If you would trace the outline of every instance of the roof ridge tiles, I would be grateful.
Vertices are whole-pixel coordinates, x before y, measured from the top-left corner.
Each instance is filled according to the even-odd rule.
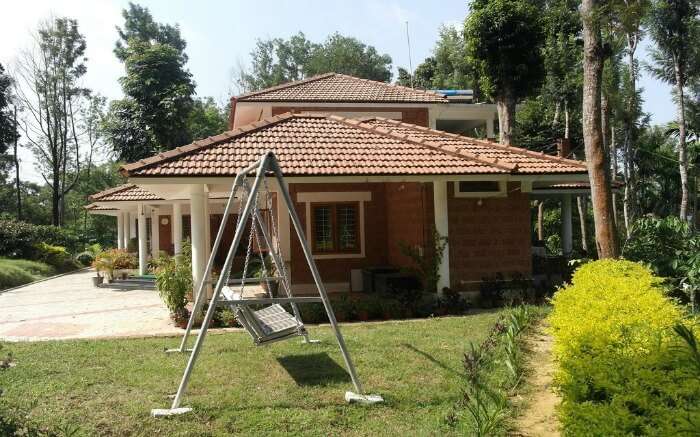
[[[448,103],[448,99],[443,94],[430,90],[417,89],[395,84],[364,78],[360,78],[345,74],[333,72],[330,72],[303,79],[288,82],[263,89],[244,93],[235,98],[239,101],[247,101],[245,100],[255,101],[255,97],[270,93],[297,87],[325,79],[336,77],[368,84],[381,87],[393,91],[397,90],[414,95],[423,95],[431,98],[431,100],[416,100],[425,103]],[[294,100],[307,102],[306,99],[301,98]],[[410,103],[409,99],[398,103]]]
[[[192,152],[197,151],[229,141],[244,134],[264,128],[289,119],[296,116],[290,113],[284,113],[256,121],[250,124],[227,131],[221,134],[196,141],[187,145],[184,145],[135,162],[122,165],[119,172],[128,177],[130,172],[140,170],[146,167],[164,162],[172,158],[178,157]],[[217,137],[221,139],[213,140]]]
[[[459,139],[463,141],[472,141],[479,144],[503,150],[509,151],[513,153],[518,153],[530,156],[542,157],[550,161],[567,163],[577,165],[585,166],[585,162],[577,160],[550,155],[543,152],[537,152],[515,146],[509,146],[498,143],[452,133],[441,131],[427,127],[414,125],[397,120],[386,119],[386,118],[379,116],[375,116],[374,119],[415,129],[427,131],[439,136],[450,137]]]
[[[511,164],[506,165],[498,163],[488,158],[480,157],[470,153],[462,151],[455,151],[445,150],[444,146],[429,141],[421,138],[406,136],[406,138],[402,138],[398,134],[391,130],[377,126],[372,126],[365,123],[360,123],[356,125],[365,130],[387,136],[397,139],[403,139],[406,141],[421,145],[446,153],[462,158],[470,159],[483,164],[493,166],[501,170],[508,171],[514,171],[518,167]],[[336,116],[335,120],[348,124],[348,118]],[[379,119],[382,117],[375,117],[375,119]]]
[[[126,184],[121,184],[115,187],[112,187],[88,196],[88,200],[93,202],[97,200],[102,197],[120,192],[136,186],[135,184],[129,183],[124,183]]]
[[[311,77],[298,80],[294,81],[287,82],[270,87],[260,90],[252,91],[241,94],[235,98],[239,100],[269,92],[293,87],[316,81],[322,79],[329,77],[337,73],[330,72],[326,73],[315,75]]]

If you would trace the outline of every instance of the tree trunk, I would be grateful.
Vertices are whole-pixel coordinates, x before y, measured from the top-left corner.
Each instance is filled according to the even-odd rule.
[[[676,81],[678,97],[678,110],[679,142],[678,148],[679,158],[679,170],[681,182],[681,189],[680,218],[685,221],[689,221],[688,213],[689,195],[688,172],[688,159],[686,139],[685,107],[684,96],[684,81],[678,65],[675,66],[676,76]]]
[[[618,174],[617,165],[617,149],[615,137],[615,129],[611,126],[610,133],[610,148],[611,170],[611,180],[617,180],[617,172]],[[614,221],[616,228],[618,225],[618,212],[617,207],[618,203],[617,194],[614,190],[612,194],[613,210],[613,215]]]
[[[564,127],[564,138],[570,138],[570,120],[568,106],[568,102],[566,99],[564,103],[565,126]]]
[[[610,115],[609,104],[609,100],[606,92],[602,89],[601,96],[601,123],[602,141],[604,149],[607,155],[610,149],[609,146],[609,139],[608,134]]]
[[[587,225],[586,221],[587,215],[587,202],[585,196],[577,196],[577,206],[579,215],[581,238],[581,245],[582,251],[587,257],[589,253],[587,238]]]
[[[544,228],[543,224],[544,214],[544,200],[540,200],[537,204],[537,233],[539,242],[544,240]]]
[[[510,91],[506,90],[500,95],[496,97],[496,101],[499,120],[499,127],[500,143],[506,145],[512,145],[513,130],[515,119],[515,102]]]
[[[555,104],[555,110],[552,121],[552,128],[555,132],[558,128],[559,124],[560,112],[560,108],[561,104],[558,100]]]
[[[14,125],[15,129],[14,146],[14,162],[16,181],[16,214],[17,220],[22,220],[22,209],[21,188],[20,173],[18,153],[18,141],[19,133],[18,135],[17,112],[17,108],[15,105],[14,112]]]
[[[591,184],[591,195],[594,217],[597,250],[600,258],[618,258],[619,250],[614,223],[610,179],[606,152],[603,147],[603,143],[601,127],[601,88],[603,64],[603,53],[597,0],[583,0],[581,7],[584,43],[583,82],[583,132],[587,165]]]

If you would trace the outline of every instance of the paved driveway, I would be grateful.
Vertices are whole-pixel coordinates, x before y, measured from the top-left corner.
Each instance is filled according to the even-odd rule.
[[[17,341],[116,337],[182,334],[182,330],[173,326],[170,321],[167,311],[155,290],[131,290],[125,291],[93,287],[91,279],[95,272],[89,271],[82,271],[0,293],[0,340]]]

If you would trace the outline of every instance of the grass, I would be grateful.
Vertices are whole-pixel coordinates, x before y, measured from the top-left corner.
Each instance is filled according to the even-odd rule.
[[[293,340],[256,349],[246,333],[236,332],[209,335],[192,378],[183,405],[194,407],[194,412],[183,416],[155,419],[149,416],[150,409],[169,407],[167,395],[175,392],[187,359],[185,355],[165,355],[162,348],[175,346],[177,339],[169,338],[20,343],[10,345],[17,367],[0,373],[0,385],[5,391],[0,400],[0,412],[13,404],[27,414],[31,422],[50,429],[79,425],[79,435],[222,435],[233,433],[247,435],[277,435],[287,433],[309,435],[406,435],[465,434],[464,427],[448,425],[445,419],[460,398],[464,379],[462,359],[469,342],[482,342],[500,313],[495,311],[460,317],[442,318],[414,321],[344,325],[343,332],[366,390],[384,396],[386,403],[370,407],[344,404],[343,395],[351,386],[331,331],[327,326],[310,327],[312,337],[323,340],[319,345],[305,345]]]
[[[50,265],[40,262],[21,259],[14,259],[0,258],[0,290],[14,287],[38,280],[56,274],[55,269]]]

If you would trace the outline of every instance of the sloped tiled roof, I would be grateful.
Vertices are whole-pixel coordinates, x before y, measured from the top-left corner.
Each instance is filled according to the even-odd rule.
[[[134,184],[124,184],[93,194],[88,198],[93,202],[118,201],[138,201],[159,200],[163,200],[163,199],[148,191]]]
[[[91,211],[113,211],[117,210],[117,208],[112,206],[99,205],[95,203],[91,203],[91,204],[86,205],[85,204],[84,209]]]
[[[576,160],[566,159],[511,146],[506,146],[490,141],[477,139],[421,127],[394,120],[375,117],[365,120],[365,123],[378,127],[387,129],[399,134],[419,138],[423,140],[457,148],[461,151],[483,158],[499,160],[501,162],[517,165],[517,172],[534,174],[545,173],[579,172],[586,170],[584,162]]]
[[[415,89],[392,84],[335,73],[328,73],[302,80],[288,83],[238,96],[237,100],[244,102],[292,102],[345,103],[447,103],[448,101],[443,95],[434,92]]]
[[[581,162],[499,145],[492,143],[380,118],[360,120],[344,118],[335,115],[283,114],[223,133],[122,167],[122,173],[130,177],[141,176],[232,176],[271,149],[276,155],[285,176],[346,175],[422,175],[586,173],[585,165]]]

